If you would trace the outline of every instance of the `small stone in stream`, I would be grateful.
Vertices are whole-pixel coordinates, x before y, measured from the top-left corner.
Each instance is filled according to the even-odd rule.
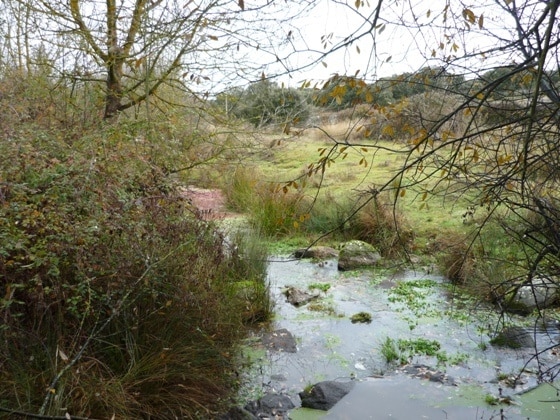
[[[293,353],[297,352],[296,342],[292,334],[286,329],[280,329],[266,334],[262,337],[263,344],[267,349],[275,351]]]
[[[295,406],[289,396],[278,394],[265,394],[263,397],[256,401],[249,402],[244,408],[249,412],[253,414],[260,419],[268,418],[273,419],[288,419],[287,412],[289,410],[295,408]]]
[[[293,256],[301,259],[305,258],[322,259],[329,259],[338,257],[339,253],[336,249],[330,247],[324,246],[314,246],[307,248],[301,248],[294,251]]]
[[[319,297],[319,293],[309,293],[300,289],[291,286],[286,288],[284,292],[288,302],[293,305],[297,307],[302,306]]]
[[[322,381],[314,385],[309,389],[299,393],[302,403],[302,407],[328,411],[330,409],[347,394],[351,391],[355,384],[355,382]]]

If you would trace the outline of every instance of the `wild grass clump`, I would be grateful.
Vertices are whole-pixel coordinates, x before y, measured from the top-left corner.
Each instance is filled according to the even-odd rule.
[[[350,229],[353,238],[362,240],[375,246],[382,255],[387,258],[395,258],[404,255],[409,249],[414,238],[414,233],[407,221],[403,213],[393,206],[393,203],[385,203],[380,197],[374,197],[352,218]]]
[[[62,131],[37,129],[18,132],[17,137],[3,137],[0,142],[0,262],[0,407],[43,416],[80,416],[98,418],[209,418],[236,386],[234,352],[249,323],[265,320],[271,311],[265,280],[265,258],[256,244],[225,239],[211,224],[187,215],[186,203],[175,191],[175,185],[157,162],[163,155],[154,152],[159,140],[140,126],[121,124],[68,140]]]
[[[475,275],[475,268],[476,262],[472,239],[462,233],[452,232],[447,232],[439,235],[430,249],[438,255],[438,264],[441,272],[453,283],[463,285],[467,284]]]
[[[302,187],[296,184],[293,188],[285,188],[277,183],[264,181],[263,176],[255,169],[238,168],[234,172],[229,183],[225,188],[228,201],[233,209],[247,214],[251,225],[258,232],[268,237],[277,237],[298,231],[308,217],[304,204],[304,192]]]
[[[354,211],[355,202],[349,198],[351,197],[337,198],[328,192],[326,194],[319,196],[315,202],[309,205],[311,209],[309,213],[309,218],[304,225],[307,233],[318,234],[333,233],[335,237],[346,238],[349,225],[348,221],[351,217]]]

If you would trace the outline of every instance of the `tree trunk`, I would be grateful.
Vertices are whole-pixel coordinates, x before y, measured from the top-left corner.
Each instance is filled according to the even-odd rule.
[[[121,109],[121,105],[123,89],[122,84],[122,58],[120,58],[115,55],[111,54],[111,58],[107,67],[108,72],[106,85],[107,89],[105,101],[105,108],[104,119],[112,119],[117,116],[118,113]]]

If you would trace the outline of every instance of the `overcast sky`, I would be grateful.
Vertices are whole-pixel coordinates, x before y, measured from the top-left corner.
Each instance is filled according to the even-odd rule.
[[[306,16],[294,21],[294,26],[301,37],[298,46],[304,51],[289,57],[288,63],[293,69],[316,60],[325,51],[321,37],[332,34],[327,50],[348,36],[357,32],[366,34],[348,48],[343,48],[321,60],[324,63],[280,79],[296,86],[303,79],[324,80],[335,74],[354,75],[359,69],[359,75],[370,81],[383,77],[415,71],[424,66],[440,66],[444,57],[452,55],[459,57],[467,55],[474,57],[464,61],[456,60],[457,72],[467,72],[477,69],[483,71],[494,66],[511,64],[515,57],[502,55],[498,52],[483,56],[475,53],[497,46],[499,39],[512,40],[515,35],[506,29],[515,27],[511,17],[498,7],[495,0],[481,0],[467,7],[476,17],[476,24],[469,24],[463,14],[465,3],[458,0],[427,0],[385,1],[379,22],[386,25],[375,30],[375,42],[371,34],[370,25],[364,25],[365,18],[372,14],[377,1],[373,0],[356,10],[354,0],[320,0],[315,8]],[[544,4],[535,1],[533,10],[526,15],[534,15]],[[444,21],[444,8],[450,3],[445,26]]]

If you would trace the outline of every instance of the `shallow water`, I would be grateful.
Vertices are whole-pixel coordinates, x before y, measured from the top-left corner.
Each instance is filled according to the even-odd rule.
[[[270,262],[268,271],[271,293],[276,303],[274,328],[287,328],[296,338],[298,351],[294,353],[269,352],[263,355],[248,376],[248,393],[280,392],[289,394],[296,405],[300,403],[298,393],[308,386],[323,380],[355,380],[358,386],[328,413],[310,413],[308,409],[290,413],[291,418],[329,418],[333,419],[382,418],[479,419],[500,418],[501,410],[509,418],[560,419],[559,402],[539,403],[526,413],[533,394],[517,395],[536,386],[538,367],[536,361],[527,362],[535,349],[513,350],[493,347],[488,342],[493,326],[499,322],[498,315],[490,308],[479,307],[470,302],[451,301],[443,277],[420,271],[405,271],[393,276],[379,271],[340,273],[334,260],[319,263],[278,257]],[[399,366],[385,363],[380,346],[388,337],[395,340],[423,338],[440,342],[441,352],[456,363],[439,363],[435,357],[413,356],[409,363],[420,363],[441,371],[452,377],[457,386],[450,386],[419,379],[403,373]],[[320,299],[323,311],[310,310],[314,305],[295,307],[287,303],[282,291],[287,285],[306,290],[311,283],[328,283],[332,286]],[[540,331],[536,335],[538,346],[545,348],[558,343],[560,330],[554,328],[547,333]],[[484,402],[486,395],[511,396],[518,405],[490,406]],[[395,292],[397,284],[416,281],[426,286],[413,289],[414,294],[403,298]],[[370,313],[373,319],[370,324],[351,323],[350,316],[361,311]],[[541,355],[540,362],[547,367],[560,363],[559,357],[548,351]],[[520,374],[521,383],[512,388],[505,376],[513,377]],[[523,320],[512,317],[509,322]]]

